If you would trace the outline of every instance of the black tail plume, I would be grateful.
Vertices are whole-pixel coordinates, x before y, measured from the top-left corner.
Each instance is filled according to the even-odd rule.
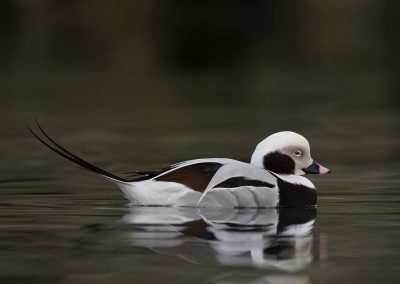
[[[46,141],[33,131],[31,127],[27,123],[26,126],[33,136],[37,139],[43,144],[50,149],[63,157],[80,166],[91,171],[101,175],[109,179],[121,182],[129,182],[133,180],[125,179],[111,173],[89,162],[82,159],[60,145],[45,132],[41,126],[36,118],[35,119],[36,123],[40,131],[49,141]]]

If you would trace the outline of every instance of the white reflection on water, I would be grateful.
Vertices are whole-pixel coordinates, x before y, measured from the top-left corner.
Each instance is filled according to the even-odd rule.
[[[253,209],[219,210],[163,207],[133,207],[122,219],[123,223],[134,224],[135,230],[127,233],[132,245],[149,248],[160,254],[172,254],[192,263],[205,264],[215,261],[221,265],[234,266],[245,266],[289,272],[297,272],[306,268],[313,261],[313,238],[312,231],[316,213],[316,209]]]

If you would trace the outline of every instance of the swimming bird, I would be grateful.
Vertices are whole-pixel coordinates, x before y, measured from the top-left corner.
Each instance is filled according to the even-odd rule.
[[[257,145],[249,163],[227,158],[206,158],[189,160],[177,163],[156,171],[138,171],[130,172],[128,178],[117,175],[103,169],[77,156],[59,144],[47,134],[36,119],[37,125],[40,135],[27,125],[31,133],[42,143],[50,149],[67,159],[101,176],[117,185],[132,205],[207,207],[299,207],[317,206],[317,193],[313,183],[301,175],[308,174],[327,174],[330,170],[314,161],[311,157],[309,144],[306,138],[292,131],[283,131],[270,135]]]

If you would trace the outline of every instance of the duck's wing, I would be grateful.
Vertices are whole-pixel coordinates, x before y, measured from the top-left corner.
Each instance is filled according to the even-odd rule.
[[[277,189],[277,178],[267,171],[261,168],[242,162],[236,162],[222,166],[214,175],[200,199],[198,203],[198,207],[276,207],[279,202],[279,192]]]
[[[204,159],[198,159],[181,162],[163,170],[152,177],[152,180],[156,181],[171,182],[179,183],[184,185],[196,191],[200,192],[204,192],[212,179],[219,169],[225,165],[232,163],[237,161],[231,159],[221,158],[208,158]]]

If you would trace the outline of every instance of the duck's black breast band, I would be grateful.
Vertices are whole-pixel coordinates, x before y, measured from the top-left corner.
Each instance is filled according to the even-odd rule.
[[[300,207],[317,206],[317,194],[316,190],[300,184],[296,184],[290,183],[278,178],[277,183],[279,190],[279,207]]]
[[[272,152],[264,156],[263,165],[264,163],[264,168],[273,172],[280,174],[294,174],[295,170],[295,163],[293,159],[289,156],[285,154],[282,154],[278,152]]]

